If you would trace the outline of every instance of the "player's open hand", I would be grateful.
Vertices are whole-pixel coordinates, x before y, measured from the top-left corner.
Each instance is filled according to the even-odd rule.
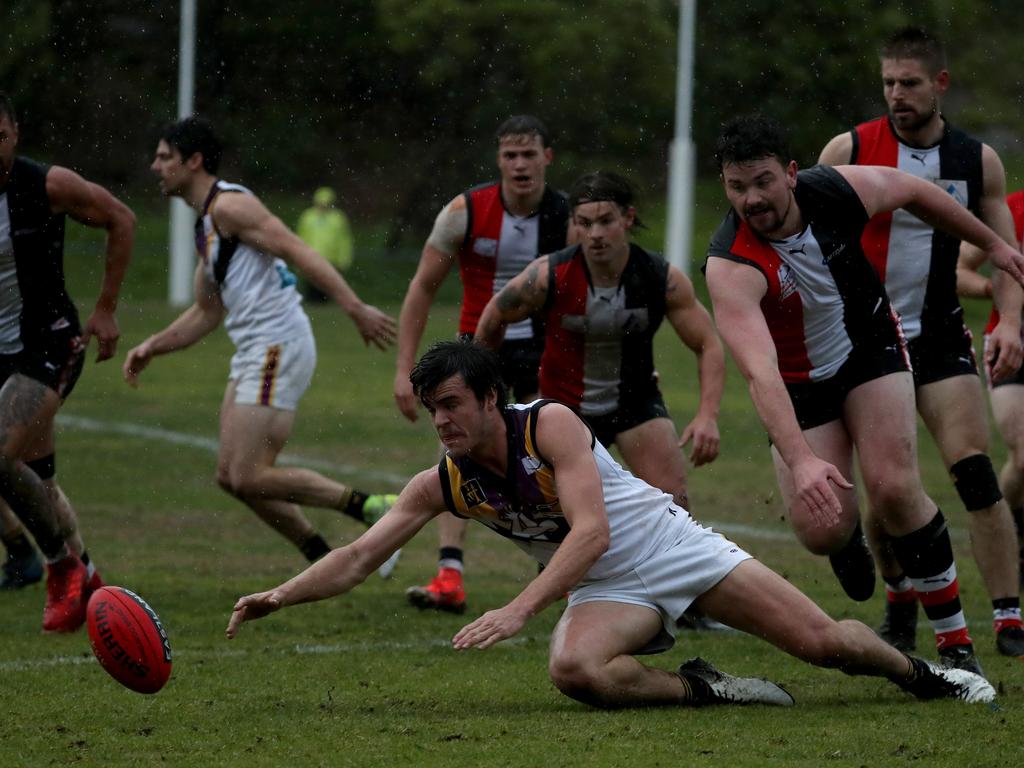
[[[695,467],[712,462],[719,455],[720,437],[716,420],[698,416],[685,427],[678,444],[681,449],[692,441],[693,446],[688,459]]]
[[[528,617],[509,606],[489,611],[459,631],[452,639],[453,647],[457,650],[463,650],[473,648],[486,649],[503,640],[517,634],[525,624]]]
[[[797,504],[811,519],[815,527],[830,527],[840,523],[841,505],[832,485],[847,490],[854,486],[833,465],[814,456],[791,468],[797,499]]]
[[[1024,356],[1019,323],[1004,323],[1002,318],[986,339],[984,361],[989,382],[995,383],[1014,376],[1021,366]]]
[[[236,602],[226,630],[227,639],[234,639],[242,623],[265,617],[281,608],[281,600],[275,590],[243,596]]]
[[[96,362],[101,362],[113,357],[116,352],[117,344],[120,334],[114,313],[98,309],[87,320],[81,338],[81,343],[86,346],[94,335],[97,339],[98,347]]]
[[[368,345],[372,344],[382,350],[388,349],[395,341],[397,332],[396,321],[390,316],[371,305],[363,304],[351,315],[364,341]]]

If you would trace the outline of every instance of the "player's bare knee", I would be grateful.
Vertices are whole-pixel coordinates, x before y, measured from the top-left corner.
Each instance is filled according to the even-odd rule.
[[[849,537],[849,531],[829,530],[822,526],[809,523],[797,526],[794,522],[794,531],[798,539],[809,552],[818,555],[829,555],[842,549]]]
[[[579,654],[562,653],[552,656],[549,660],[549,676],[556,687],[564,694],[576,700],[596,706],[605,706],[603,693],[602,676],[597,666]]]
[[[994,468],[989,457],[983,453],[976,453],[961,460],[950,466],[950,473],[953,478],[955,487],[966,509],[970,512],[975,512],[992,507],[1003,498]]]
[[[812,626],[803,626],[790,653],[806,662],[819,667],[832,668],[841,667],[844,659],[849,653],[847,639],[841,625],[829,618]]]

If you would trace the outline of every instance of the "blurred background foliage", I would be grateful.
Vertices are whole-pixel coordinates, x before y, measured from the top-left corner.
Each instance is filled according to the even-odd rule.
[[[468,185],[494,177],[494,127],[510,113],[533,112],[549,123],[555,137],[554,183],[566,187],[577,174],[604,165],[632,175],[647,197],[661,197],[666,183],[668,150],[673,132],[678,2],[667,0],[349,0],[333,4],[310,0],[199,0],[195,107],[217,125],[229,145],[223,175],[243,180],[266,197],[304,196],[319,184],[332,183],[358,226],[378,225],[388,246],[419,244],[438,207]],[[953,85],[944,109],[951,120],[991,143],[1017,169],[1022,151],[1022,69],[1017,53],[1024,31],[1020,0],[820,0],[816,3],[720,0],[698,3],[694,128],[699,174],[714,176],[710,149],[723,120],[758,107],[788,123],[799,163],[811,165],[828,137],[883,111],[876,51],[880,41],[897,26],[912,22],[934,30],[947,44]],[[71,166],[139,205],[159,205],[147,175],[156,129],[176,113],[179,4],[131,0],[5,0],[0,8],[0,88],[12,94],[19,107],[23,153]]]

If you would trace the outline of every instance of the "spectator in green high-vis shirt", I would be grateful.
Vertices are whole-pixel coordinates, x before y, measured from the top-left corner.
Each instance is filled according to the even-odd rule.
[[[326,259],[339,273],[343,273],[351,266],[353,258],[353,240],[347,216],[340,210],[334,207],[336,196],[334,190],[328,187],[321,187],[314,192],[313,199],[314,205],[301,214],[296,227],[296,232],[301,239]],[[328,298],[315,286],[305,281],[302,291],[308,300],[314,302],[323,302]]]

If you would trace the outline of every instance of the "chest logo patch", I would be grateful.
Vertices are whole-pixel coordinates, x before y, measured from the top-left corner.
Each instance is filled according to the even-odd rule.
[[[473,478],[460,485],[460,493],[464,501],[468,507],[473,507],[482,504],[487,500],[482,486],[478,479]]]
[[[777,277],[779,285],[779,302],[784,301],[791,295],[796,292],[798,287],[794,270],[787,264],[784,263],[779,266],[777,273]]]
[[[477,238],[474,242],[472,252],[485,257],[496,257],[498,246],[498,241],[491,238]]]

